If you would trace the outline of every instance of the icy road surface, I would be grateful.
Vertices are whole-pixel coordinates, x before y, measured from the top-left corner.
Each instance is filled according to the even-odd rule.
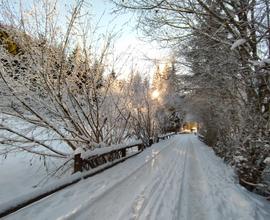
[[[268,202],[240,187],[234,177],[232,169],[223,163],[221,159],[215,156],[212,150],[198,140],[196,136],[191,135],[178,135],[154,145],[139,155],[124,162],[104,172],[48,197],[5,218],[6,219],[24,219],[28,220],[35,219],[51,219],[114,220],[144,219],[149,220],[168,220],[172,219],[185,220],[251,220],[270,219],[270,206]]]

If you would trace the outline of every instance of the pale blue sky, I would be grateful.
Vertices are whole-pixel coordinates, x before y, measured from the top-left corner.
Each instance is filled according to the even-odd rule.
[[[121,14],[116,15],[113,11],[113,4],[108,0],[89,0],[89,2],[91,2],[93,8],[93,12],[95,16],[95,20],[97,21],[98,19],[102,17],[101,21],[101,25],[105,28],[110,24],[120,29],[124,24],[125,26],[125,33],[123,34],[127,35],[129,34],[134,35],[136,31],[135,28],[136,22],[136,18],[134,17],[132,13]]]
[[[105,31],[113,27],[113,32],[120,32],[121,36],[115,41],[116,56],[120,54],[124,57],[126,56],[127,58],[122,59],[126,67],[124,71],[128,71],[132,67],[145,74],[151,73],[153,71],[153,67],[154,63],[150,61],[146,61],[147,58],[160,60],[167,56],[169,52],[166,50],[161,50],[156,42],[149,43],[143,41],[143,36],[137,33],[136,26],[136,17],[131,13],[122,14],[118,15],[112,13],[113,9],[112,3],[108,0],[89,0],[92,4],[93,12],[95,16],[96,21],[101,18],[100,26],[102,31]],[[123,63],[118,65],[122,67]],[[128,62],[126,61],[128,58]]]
[[[92,15],[93,19],[92,23],[94,26],[97,22],[99,27],[98,30],[99,34],[112,32],[117,33],[117,37],[114,40],[114,49],[115,57],[121,57],[121,60],[116,63],[116,68],[121,69],[122,72],[128,72],[132,67],[143,73],[147,73],[152,72],[154,63],[152,62],[146,61],[146,57],[152,59],[159,60],[168,55],[168,51],[159,49],[157,42],[144,42],[142,36],[139,37],[135,28],[136,24],[136,17],[131,13],[122,14],[118,15],[112,13],[113,9],[112,3],[108,0],[86,0],[89,4],[84,10]],[[24,9],[29,10],[32,6],[34,0],[4,0],[14,7],[14,10],[18,10],[20,6],[19,2],[21,1],[21,4]],[[59,19],[64,21],[65,16],[70,5],[77,0],[59,0],[60,11],[61,15],[60,15]]]

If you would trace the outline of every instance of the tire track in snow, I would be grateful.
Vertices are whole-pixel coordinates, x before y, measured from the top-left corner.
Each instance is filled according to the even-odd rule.
[[[187,145],[187,143],[183,143],[185,148],[186,148],[185,162],[183,167],[182,180],[180,184],[180,190],[178,196],[178,200],[175,206],[175,213],[173,217],[174,220],[182,219],[185,220],[187,219],[188,220],[187,213],[188,215],[188,205],[187,207],[188,199],[188,195],[185,195],[188,189],[188,177],[187,168],[189,164],[188,163],[190,162],[188,162],[190,155],[188,155],[188,154],[190,150]],[[186,139],[185,135],[182,139]]]
[[[173,167],[175,164],[175,160],[173,164],[172,162],[167,168],[168,172],[164,173],[166,174],[162,176],[161,175],[157,175],[155,182],[159,184],[152,184],[150,181],[150,185],[147,185],[146,184],[145,189],[140,195],[141,197],[143,194],[145,198],[149,197],[147,198],[149,199],[145,199],[143,204],[141,207],[141,209],[137,210],[138,211],[132,214],[134,214],[134,218],[131,219],[136,219],[140,218],[140,217],[145,210],[152,210],[151,204],[153,205],[154,200],[155,202],[155,203],[159,201],[162,196],[162,189],[166,183],[167,180],[169,179],[173,172]],[[150,213],[147,213],[147,219],[150,219],[149,216]],[[134,204],[136,208],[137,203],[133,204],[133,208],[134,208]],[[162,170],[158,172],[161,173],[159,172],[164,171]],[[150,208],[149,206],[150,204]]]
[[[187,194],[186,199],[187,202],[185,206],[186,209],[184,215],[184,219],[193,220],[198,220],[196,219],[205,220],[215,220],[219,218],[215,214],[214,206],[213,202],[210,188],[208,183],[209,181],[205,175],[202,169],[203,164],[199,160],[199,155],[196,154],[196,150],[190,138],[189,137],[188,144],[189,153],[188,156],[188,161],[186,169],[186,173],[188,173],[185,179],[186,185],[185,183],[186,189],[183,191]],[[183,208],[183,203],[182,206]]]
[[[164,198],[167,197],[169,192],[172,192],[172,188],[170,188],[176,181],[177,183],[177,177],[180,175],[174,175],[178,172],[176,171],[182,166],[179,166],[179,155],[178,155],[176,147],[179,147],[177,146],[170,150],[177,152],[173,154],[173,158],[169,161],[168,162],[169,166],[164,166],[165,170],[167,170],[166,175],[162,175],[162,169],[160,172],[158,176],[157,176],[160,181],[159,188],[152,184],[146,185],[144,190],[143,190],[139,196],[140,197],[149,197],[149,199],[144,201],[139,210],[135,210],[138,212],[133,213],[134,215],[132,219],[150,219],[148,220],[155,219],[153,220],[159,219],[163,219],[161,211],[163,206],[165,205],[163,201],[169,202],[169,200]],[[136,202],[132,206],[137,205]],[[169,216],[164,217],[168,219]]]
[[[180,185],[182,178],[183,180],[184,169],[181,169],[182,167],[186,167],[185,166],[187,155],[187,150],[185,146],[181,146],[183,151],[182,151],[184,155],[180,155],[184,157],[183,161],[178,159],[180,159],[179,156],[176,164],[175,164],[173,172],[171,172],[170,179],[168,179],[165,183],[164,188],[162,192],[158,202],[153,203],[154,207],[150,216],[146,216],[145,220],[146,219],[150,219],[154,220],[159,219],[161,220],[166,219],[171,219],[173,218],[173,214],[175,210],[174,208],[175,206],[175,199],[179,194]],[[177,172],[180,168],[181,170],[181,172]]]

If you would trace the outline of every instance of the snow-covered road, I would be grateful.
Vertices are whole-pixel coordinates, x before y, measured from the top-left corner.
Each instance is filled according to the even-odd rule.
[[[198,140],[196,136],[191,135],[177,135],[168,140],[156,144],[139,155],[124,162],[91,178],[82,181],[72,186],[19,211],[5,218],[6,219],[61,219],[122,220],[135,219],[156,220],[160,219],[201,220],[251,220],[270,219],[270,204],[259,197],[247,191],[236,183],[232,169],[223,163],[221,159],[215,156],[212,150]]]

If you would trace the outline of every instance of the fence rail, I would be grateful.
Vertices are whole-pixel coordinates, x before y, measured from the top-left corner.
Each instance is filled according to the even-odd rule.
[[[198,133],[197,135],[199,140],[205,143],[206,143],[205,136],[203,136],[203,135]]]
[[[128,149],[135,148],[137,148],[137,152],[139,153],[143,151],[146,147],[144,143],[142,142],[136,142],[138,143],[129,144],[115,148],[114,148],[110,150],[110,147],[108,147],[109,150],[105,152],[101,153],[97,153],[86,158],[80,153],[74,155],[74,173],[77,172],[81,172],[84,170],[89,170],[95,168],[104,164],[121,158],[125,158],[127,155]],[[176,133],[170,133],[168,134],[162,135],[155,138],[150,138],[149,142],[149,146],[150,146],[154,143],[158,143],[161,139],[162,140],[169,138]]]

